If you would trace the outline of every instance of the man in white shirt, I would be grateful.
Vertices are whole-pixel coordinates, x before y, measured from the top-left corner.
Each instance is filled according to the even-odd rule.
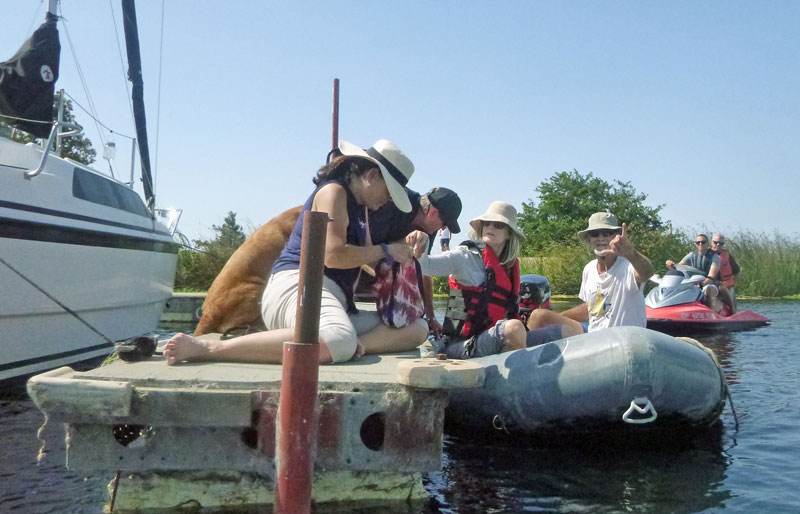
[[[597,212],[590,217],[588,229],[578,232],[579,239],[594,252],[597,258],[586,265],[583,271],[581,287],[579,295],[583,303],[562,313],[566,316],[577,321],[589,321],[589,331],[615,326],[646,326],[646,313],[643,292],[644,283],[653,273],[653,267],[649,260],[636,250],[626,234],[626,224],[619,225],[616,216],[607,212]]]
[[[439,232],[440,241],[441,247],[441,252],[446,252],[450,250],[449,245],[451,237],[451,233],[448,226],[444,226]]]

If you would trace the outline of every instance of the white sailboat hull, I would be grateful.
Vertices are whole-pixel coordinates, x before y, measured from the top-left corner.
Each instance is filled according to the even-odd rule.
[[[127,187],[80,164],[50,156],[45,170],[39,176],[24,178],[24,171],[35,168],[41,156],[41,149],[33,145],[22,145],[0,137],[0,298],[0,380],[33,373],[111,353],[115,341],[147,333],[157,327],[164,304],[171,297],[178,249],[166,227],[131,202],[142,200]],[[123,198],[128,208],[113,207],[104,194]],[[87,323],[103,335],[98,335]]]

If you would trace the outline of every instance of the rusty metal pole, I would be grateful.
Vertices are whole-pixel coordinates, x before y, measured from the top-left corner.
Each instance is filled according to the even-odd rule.
[[[316,402],[318,394],[319,338],[319,321],[324,264],[325,244],[328,217],[328,213],[308,211],[304,214],[297,313],[294,342],[284,342],[282,377],[279,410],[279,423],[277,439],[277,479],[274,509],[276,513],[298,514],[311,512],[311,488],[316,451],[315,444],[317,427]]]
[[[339,79],[334,77],[333,84],[333,103],[332,126],[332,149],[336,149],[339,144],[338,132],[339,122]]]

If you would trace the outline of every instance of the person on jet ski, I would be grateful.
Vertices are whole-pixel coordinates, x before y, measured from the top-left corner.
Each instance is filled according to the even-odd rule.
[[[734,286],[741,270],[733,255],[725,248],[725,237],[721,234],[715,233],[711,241],[711,248],[718,254],[720,259],[719,278],[721,282],[727,289],[730,294],[730,301],[729,305],[733,307],[732,311],[735,312],[736,308],[736,298]]]
[[[647,322],[643,292],[644,284],[653,273],[653,266],[647,258],[637,251],[627,235],[627,227],[625,223],[620,226],[616,216],[608,212],[599,212],[593,214],[589,219],[588,229],[578,232],[579,239],[598,257],[584,267],[579,295],[583,303],[564,312],[563,315],[577,321],[589,321],[589,331],[616,326],[636,326],[645,327]]]
[[[703,289],[704,296],[703,302],[715,311],[719,311],[723,308],[717,298],[729,306],[732,312],[734,311],[730,301],[730,297],[726,287],[724,292],[720,290],[725,287],[718,284],[717,278],[719,273],[720,263],[719,255],[711,249],[708,236],[703,233],[699,233],[695,238],[696,250],[689,253],[680,260],[679,264],[686,265],[696,268],[703,272],[705,276],[704,280],[697,285]],[[668,269],[674,269],[675,262],[672,260],[666,260],[666,265]]]

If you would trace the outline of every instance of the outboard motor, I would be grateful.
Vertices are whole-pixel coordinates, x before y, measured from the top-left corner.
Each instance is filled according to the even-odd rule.
[[[520,276],[520,317],[523,323],[527,324],[528,317],[533,310],[541,308],[550,309],[551,305],[551,290],[549,282],[547,278],[541,275],[533,274],[528,274]]]

